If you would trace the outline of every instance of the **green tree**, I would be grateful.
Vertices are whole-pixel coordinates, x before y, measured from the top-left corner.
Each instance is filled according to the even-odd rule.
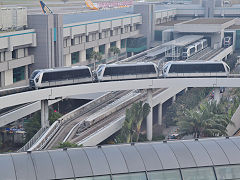
[[[138,142],[140,134],[141,126],[144,119],[146,118],[150,111],[150,106],[146,102],[144,105],[142,101],[138,101],[140,102],[134,103],[131,107],[131,108],[126,110],[126,117],[124,123],[124,124],[119,135],[116,139],[117,139],[117,142],[124,143],[134,142]]]
[[[118,57],[121,51],[120,50],[120,49],[115,46],[111,47],[109,49],[110,52],[113,52],[114,55],[116,55],[116,59],[118,62]]]
[[[97,62],[101,61],[102,57],[101,53],[99,52],[93,51],[90,56],[92,60],[93,58],[94,62],[94,70],[96,70],[96,62],[99,61]]]
[[[58,144],[60,145],[56,147],[58,148],[70,148],[81,147],[77,145],[77,144],[66,141],[67,142],[62,142]]]
[[[40,112],[35,112],[37,113],[34,113],[32,117],[29,120],[24,126],[26,127],[24,127],[26,134],[26,141],[29,141],[38,131],[41,127],[41,116]]]
[[[188,110],[188,109],[184,111],[184,115],[181,120],[178,121],[177,124],[179,126],[180,134],[183,135],[192,135],[196,138],[203,137],[209,137],[227,135],[226,127],[231,122],[228,117],[224,114],[222,114],[222,111],[220,107],[215,103],[205,103],[200,105],[200,107],[196,110]]]
[[[62,116],[59,112],[56,111],[51,108],[49,110],[49,124],[51,125],[58,119]]]

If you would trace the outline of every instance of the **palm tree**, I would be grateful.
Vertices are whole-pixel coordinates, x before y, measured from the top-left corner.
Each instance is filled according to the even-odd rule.
[[[116,59],[118,62],[118,56],[120,53],[121,52],[120,49],[115,46],[114,47],[110,47],[109,50],[111,53],[112,51],[115,56],[116,54]]]
[[[95,60],[94,61],[94,70],[96,70],[96,61],[100,62],[99,61],[102,59],[102,56],[100,52],[92,51],[91,56],[90,54],[91,59]]]
[[[222,113],[221,114],[221,109],[218,107],[216,103],[208,104],[210,103],[206,103],[201,105],[200,104],[199,110],[185,110],[183,114],[184,115],[181,120],[178,121],[177,124],[179,126],[180,134],[183,135],[193,135],[195,139],[196,138],[210,136],[210,137],[217,136],[227,135],[226,127],[231,121],[227,116]]]
[[[117,139],[121,139],[119,141],[122,143],[138,142],[141,128],[141,125],[144,119],[146,118],[150,111],[150,106],[146,102],[144,105],[142,101],[138,101],[140,102],[134,103],[131,107],[131,108],[126,110],[126,115],[124,124],[121,130],[120,137]]]

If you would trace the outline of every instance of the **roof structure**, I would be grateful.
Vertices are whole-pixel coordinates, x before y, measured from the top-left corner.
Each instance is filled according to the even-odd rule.
[[[195,19],[181,23],[184,24],[224,24],[228,22],[233,20],[233,18],[199,18]]]
[[[90,11],[82,13],[70,14],[63,14],[63,23],[64,25],[67,24],[77,23],[89,21],[100,20],[110,18],[120,17],[122,16],[133,15],[133,8],[131,7],[129,8],[125,8],[111,9],[95,11]]]
[[[133,178],[144,180],[151,179],[166,179],[166,177],[182,180],[181,176],[185,179],[195,179],[194,175],[201,179],[217,179],[227,179],[240,178],[240,174],[239,170],[240,166],[240,137],[232,137],[228,138],[217,138],[194,140],[161,142],[139,143],[133,144],[111,145],[106,146],[65,149],[17,153],[4,154],[0,155],[0,180],[13,180],[56,179],[71,179],[87,177],[93,177],[98,180],[115,180]]]
[[[203,38],[203,36],[201,35],[187,35],[183,36],[174,40],[170,41],[166,43],[162,44],[162,46],[172,46],[183,47],[192,43],[198,40]]]

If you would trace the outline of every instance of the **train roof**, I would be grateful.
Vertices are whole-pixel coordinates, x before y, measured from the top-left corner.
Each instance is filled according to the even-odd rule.
[[[107,67],[118,67],[133,66],[139,66],[148,65],[152,65],[156,66],[157,65],[151,62],[139,62],[137,63],[131,63],[117,64],[103,64]]]
[[[165,64],[222,64],[226,62],[221,61],[196,61],[192,60],[190,61],[170,61]]]
[[[53,72],[64,71],[69,70],[84,69],[89,69],[89,67],[87,66],[73,66],[71,67],[63,67],[59,68],[47,69],[37,69],[36,71],[50,72],[55,71]]]

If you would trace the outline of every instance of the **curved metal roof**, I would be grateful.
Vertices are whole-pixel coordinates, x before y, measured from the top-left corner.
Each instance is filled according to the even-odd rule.
[[[205,167],[209,166],[228,165],[240,164],[240,156],[235,156],[240,153],[240,137],[231,137],[229,138],[217,138],[181,141],[158,142],[140,143],[132,144],[112,145],[97,147],[91,147],[68,149],[64,150],[60,149],[56,150],[38,151],[20,153],[0,154],[0,179],[14,179],[23,180],[46,179],[60,179],[114,174],[151,171],[176,169],[181,168]]]

